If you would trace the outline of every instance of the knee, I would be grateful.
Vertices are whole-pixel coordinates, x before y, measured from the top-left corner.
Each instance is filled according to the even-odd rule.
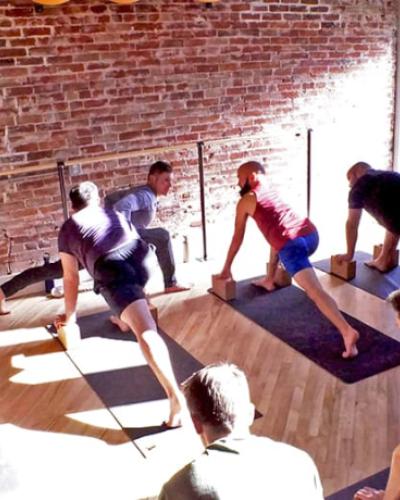
[[[170,239],[170,233],[164,228],[159,228],[158,230],[157,239],[162,243],[169,243]]]

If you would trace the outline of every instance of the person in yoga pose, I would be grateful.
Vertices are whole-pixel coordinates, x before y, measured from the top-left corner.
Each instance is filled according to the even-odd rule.
[[[280,260],[286,270],[326,317],[333,323],[342,335],[345,348],[342,354],[343,358],[352,358],[358,354],[357,345],[359,334],[346,320],[339,310],[333,298],[323,289],[309,260],[309,256],[317,249],[319,240],[317,230],[309,219],[300,217],[286,204],[279,197],[268,181],[264,167],[256,161],[250,161],[241,165],[238,170],[238,182],[240,189],[241,198],[237,205],[234,234],[228,251],[224,267],[218,277],[228,279],[231,275],[231,267],[235,257],[242,244],[248,217],[253,218],[270,246],[270,261],[267,275],[253,284],[269,291],[276,289],[276,276]]]
[[[373,169],[368,163],[358,162],[351,167],[347,173],[350,189],[348,200],[349,209],[346,224],[346,236],[347,248],[346,253],[337,255],[339,261],[349,261],[353,259],[358,237],[358,229],[362,214],[364,208],[386,230],[382,247],[378,256],[365,264],[382,272],[386,272],[393,268],[394,256],[400,237],[400,212],[399,208],[400,192],[400,174],[396,172],[377,170]]]
[[[94,291],[102,295],[116,316],[134,332],[144,356],[167,395],[170,405],[169,417],[166,422],[167,426],[173,427],[182,424],[182,413],[185,407],[184,399],[180,391],[174,375],[167,347],[158,333],[156,325],[150,312],[143,288],[148,278],[146,259],[148,252],[148,244],[141,239],[136,231],[120,213],[100,207],[100,201],[97,187],[94,183],[86,181],[71,189],[70,198],[74,212],[72,216],[64,222],[59,232],[58,243],[63,272],[65,312],[55,320],[55,328],[66,327],[75,324],[79,283],[78,270],[79,263],[85,267],[94,280]]]

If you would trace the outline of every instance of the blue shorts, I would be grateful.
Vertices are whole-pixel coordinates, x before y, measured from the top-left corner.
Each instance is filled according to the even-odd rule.
[[[286,270],[291,276],[295,276],[301,270],[312,267],[308,257],[314,253],[318,246],[319,240],[318,232],[315,231],[305,236],[301,236],[290,241],[280,250],[278,254],[281,261]]]

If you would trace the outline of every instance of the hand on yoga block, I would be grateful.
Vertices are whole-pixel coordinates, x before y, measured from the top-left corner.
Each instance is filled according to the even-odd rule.
[[[331,263],[330,272],[335,275],[345,280],[350,280],[354,278],[356,274],[356,261],[350,261],[339,260],[335,254],[331,258]]]
[[[81,339],[80,329],[78,323],[72,323],[65,325],[60,325],[57,329],[58,338],[63,345],[66,350],[76,347],[80,343]]]
[[[218,275],[212,275],[212,289],[214,293],[224,300],[230,300],[236,298],[236,283],[233,279],[229,278],[227,279],[223,278],[219,278]]]

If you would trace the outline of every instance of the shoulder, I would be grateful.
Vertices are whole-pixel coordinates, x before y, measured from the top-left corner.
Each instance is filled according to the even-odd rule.
[[[247,193],[238,201],[237,207],[238,211],[242,211],[249,212],[255,206],[257,202],[257,198],[255,192],[251,191]]]
[[[190,488],[191,481],[193,477],[193,462],[188,464],[181,469],[176,473],[163,485],[159,499],[174,499],[178,497],[178,493],[183,494],[190,494]]]

